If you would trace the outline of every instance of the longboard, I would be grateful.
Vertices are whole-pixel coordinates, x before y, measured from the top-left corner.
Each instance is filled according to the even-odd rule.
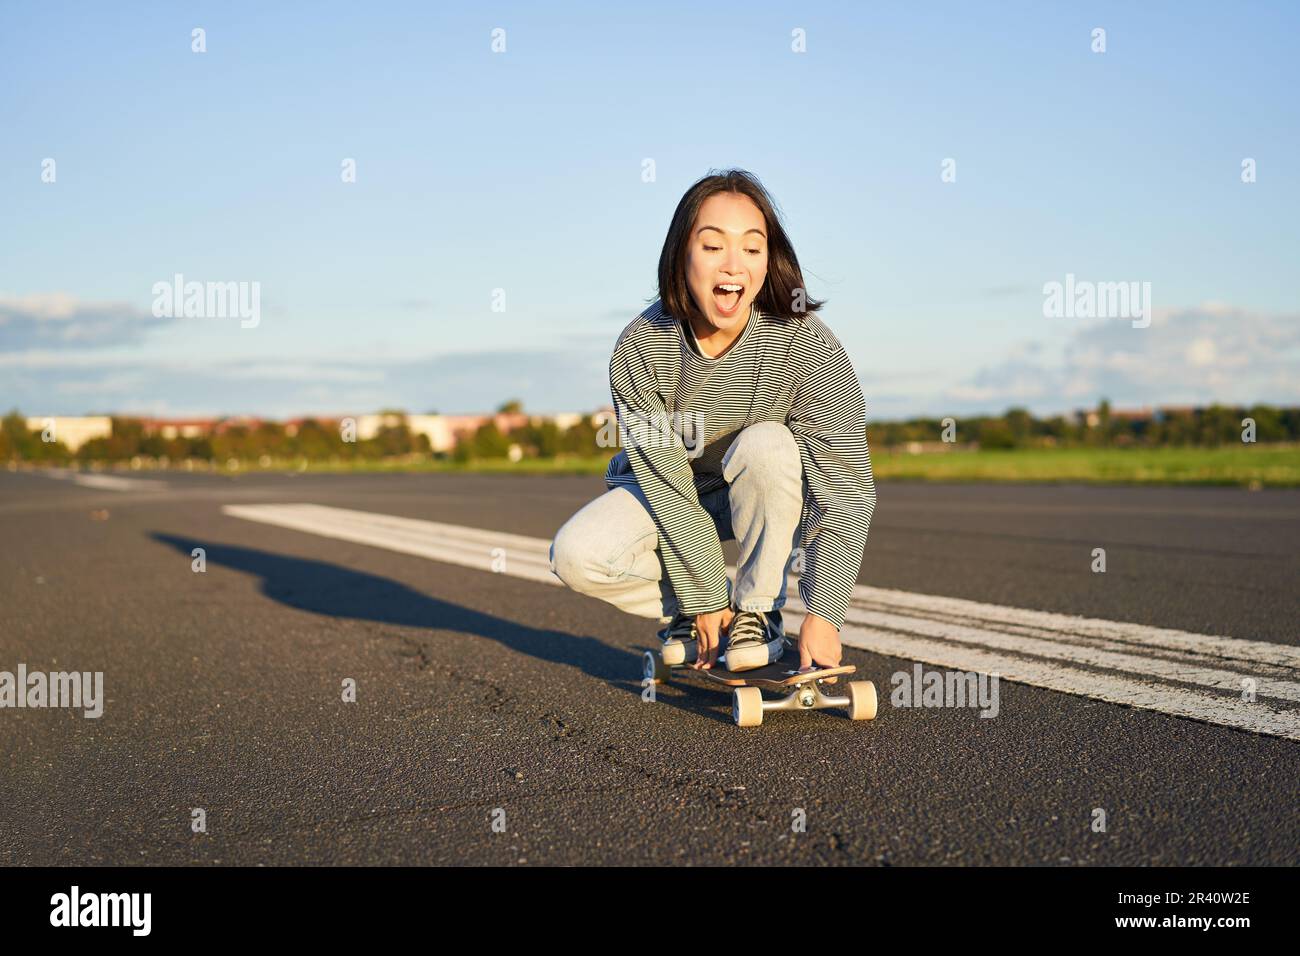
[[[823,694],[820,681],[856,673],[856,666],[849,665],[800,671],[800,659],[797,649],[791,649],[778,661],[760,668],[738,672],[719,667],[698,670],[688,665],[671,666],[664,664],[659,650],[646,651],[642,676],[646,682],[664,683],[674,674],[696,675],[733,688],[733,718],[738,727],[759,726],[765,710],[812,710],[844,706],[852,720],[871,720],[877,715],[877,698],[875,686],[871,681],[852,681],[847,684],[847,696],[839,697]],[[789,690],[788,694],[776,700],[763,700],[761,688],[778,691]]]

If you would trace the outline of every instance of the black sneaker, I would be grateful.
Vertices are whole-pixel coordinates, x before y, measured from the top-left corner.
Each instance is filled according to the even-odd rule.
[[[738,611],[731,624],[725,658],[725,669],[738,672],[755,669],[776,662],[784,656],[788,646],[779,612]]]
[[[678,612],[667,626],[658,632],[658,636],[663,644],[661,652],[662,659],[665,664],[672,666],[696,662],[698,652],[698,644],[694,615],[686,615]]]

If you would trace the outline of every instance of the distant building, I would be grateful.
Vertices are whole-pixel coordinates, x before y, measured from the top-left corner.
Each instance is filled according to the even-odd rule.
[[[338,430],[340,418],[313,416],[306,416],[287,420],[283,424],[286,437],[296,437],[305,423],[311,421],[323,429],[333,431]]]
[[[1171,417],[1182,416],[1193,416],[1202,409],[1196,406],[1160,406],[1151,408],[1145,407],[1130,409],[1111,409],[1109,415],[1111,422],[1164,422]],[[1101,421],[1099,410],[1081,409],[1075,412],[1076,422],[1089,428],[1098,427]]]
[[[212,433],[218,423],[216,419],[141,419],[142,431],[147,435],[158,435],[166,440],[202,438]]]
[[[579,413],[560,413],[551,417],[551,419],[562,432],[582,421],[585,416]]]
[[[454,434],[447,423],[446,416],[438,415],[408,415],[406,421],[412,435],[422,435],[426,436],[434,453],[450,452],[454,448],[455,442]]]
[[[1152,410],[1144,407],[1139,409],[1122,409],[1112,408],[1109,413],[1109,420],[1116,423],[1123,422],[1150,421],[1156,415]],[[1101,416],[1099,410],[1082,410],[1076,413],[1077,421],[1088,428],[1097,428],[1101,423]]]
[[[448,415],[439,416],[441,420],[440,445],[435,447],[435,451],[443,451],[448,452],[454,449],[457,440],[464,435],[472,435],[489,417],[485,415]],[[429,439],[433,446],[433,437]]]
[[[492,422],[502,434],[527,425],[553,421],[562,432],[585,419],[598,428],[607,416],[613,416],[613,408],[608,406],[593,413],[561,413],[553,415],[532,415],[522,412],[503,412],[461,415],[418,414],[413,415],[397,412],[352,415],[306,416],[288,419],[281,423],[287,437],[296,437],[304,423],[311,421],[328,430],[337,430],[348,420],[355,423],[357,441],[373,439],[384,429],[406,426],[413,436],[426,435],[433,453],[451,453],[461,437],[471,436],[486,423]],[[201,438],[224,434],[237,426],[252,431],[273,421],[250,416],[175,419],[137,418],[143,434],[168,440]],[[52,423],[56,438],[73,452],[90,439],[112,436],[112,419],[109,415],[89,417],[27,417],[26,422],[29,430],[42,431]]]
[[[400,427],[406,421],[406,415],[399,413],[386,413],[384,414],[366,414],[351,416],[356,425],[356,440],[361,441],[370,440],[377,436],[383,429]]]
[[[244,428],[251,432],[256,430],[264,424],[264,420],[258,417],[246,416],[236,416],[219,419],[215,422],[212,428],[212,434],[219,435],[224,434],[237,427]]]
[[[489,414],[453,415],[407,415],[403,413],[368,414],[355,416],[358,441],[374,438],[383,428],[395,428],[405,424],[412,435],[426,435],[434,453],[451,453],[461,436],[470,436],[486,423],[493,422],[503,434],[541,418],[521,412]]]
[[[26,417],[26,426],[30,431],[43,432],[50,428],[54,440],[62,443],[70,451],[74,452],[87,442],[97,438],[109,438],[112,433],[112,419],[108,416],[83,416],[77,417],[50,416],[46,417]]]

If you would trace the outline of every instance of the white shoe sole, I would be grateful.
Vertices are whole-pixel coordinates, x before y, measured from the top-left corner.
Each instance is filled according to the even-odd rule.
[[[725,657],[726,669],[735,672],[757,669],[780,660],[784,653],[784,641],[778,638],[766,644],[756,644],[734,649],[728,648]]]
[[[661,650],[661,656],[664,663],[670,666],[676,666],[695,662],[698,655],[698,641],[672,641],[663,643]]]

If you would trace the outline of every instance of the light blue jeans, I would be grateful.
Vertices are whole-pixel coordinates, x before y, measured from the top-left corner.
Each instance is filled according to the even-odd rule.
[[[713,519],[721,541],[737,540],[739,551],[735,586],[728,581],[730,604],[736,610],[771,611],[785,605],[787,569],[797,541],[803,501],[803,471],[798,447],[788,427],[778,422],[760,422],[741,430],[721,460],[726,487],[701,496],[701,504]],[[636,487],[616,487],[585,505],[559,529],[550,547],[550,570],[574,591],[601,599],[629,613],[667,623],[677,611],[677,600],[658,549],[658,531],[643,493]]]

